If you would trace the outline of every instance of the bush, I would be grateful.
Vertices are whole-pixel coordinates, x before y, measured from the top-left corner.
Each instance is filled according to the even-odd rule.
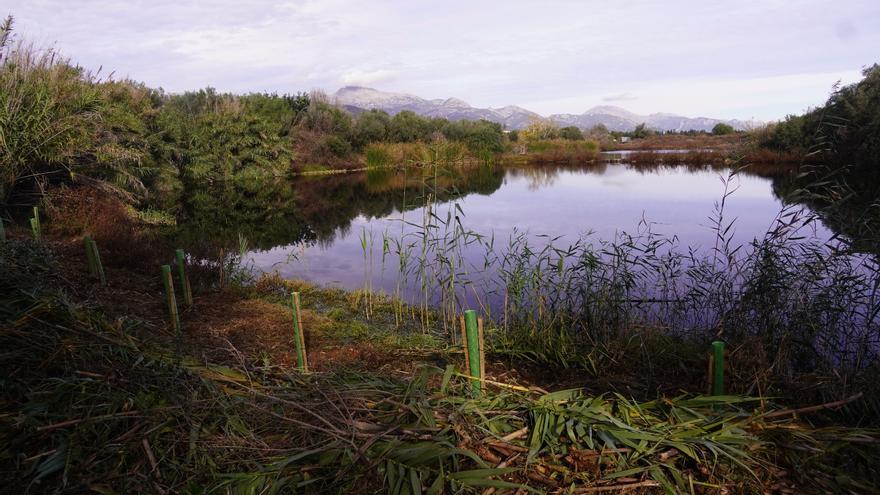
[[[343,158],[350,154],[352,149],[350,143],[335,135],[330,135],[325,138],[325,144],[332,154],[338,157]]]
[[[559,129],[559,137],[563,139],[572,140],[583,140],[584,136],[582,132],[578,127],[574,126],[567,126]]]
[[[712,132],[713,135],[724,135],[731,134],[736,131],[734,129],[731,125],[721,122],[719,122],[713,127]]]

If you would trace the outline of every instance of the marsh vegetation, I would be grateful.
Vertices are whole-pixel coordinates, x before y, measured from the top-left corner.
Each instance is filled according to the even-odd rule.
[[[177,95],[87,72],[55,54],[11,38],[11,18],[0,30],[0,188],[4,229],[0,247],[0,367],[5,378],[0,385],[0,480],[36,492],[274,493],[282,491],[428,493],[514,493],[528,489],[576,493],[629,490],[693,493],[805,490],[857,493],[876,490],[880,409],[880,273],[876,223],[878,70],[868,68],[863,82],[837,90],[824,108],[748,135],[668,136],[665,144],[688,142],[687,153],[623,154],[608,160],[600,151],[617,146],[608,130],[561,128],[540,121],[515,134],[493,123],[424,118],[410,112],[351,114],[319,95],[221,94],[210,88]],[[184,331],[173,332],[165,316],[158,268],[184,247],[196,301],[179,315]],[[477,309],[485,320],[486,394],[475,397],[463,370],[459,318],[464,309]],[[302,293],[312,374],[296,372],[290,339],[290,292]],[[707,351],[712,340],[727,342],[727,395],[708,396]],[[100,246],[107,280],[89,278],[82,249],[84,235]],[[310,284],[280,274],[304,269],[316,253],[325,253]],[[661,139],[642,126],[635,148],[656,149]],[[628,211],[626,197],[654,202],[651,211]],[[710,191],[691,204],[677,196]],[[689,218],[670,227],[666,216]]]

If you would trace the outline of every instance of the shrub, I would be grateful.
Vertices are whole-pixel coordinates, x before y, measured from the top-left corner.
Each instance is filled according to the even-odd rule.
[[[722,122],[718,122],[712,129],[712,134],[717,135],[724,135],[731,134],[736,131],[734,129],[731,125]]]
[[[572,140],[583,140],[584,136],[582,132],[578,127],[574,126],[567,126],[559,129],[559,137],[563,139]]]

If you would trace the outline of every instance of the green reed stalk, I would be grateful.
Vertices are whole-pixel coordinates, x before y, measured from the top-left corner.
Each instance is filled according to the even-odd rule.
[[[301,316],[300,299],[300,295],[298,291],[291,294],[291,305],[293,325],[295,349],[297,357],[297,366],[301,372],[308,372],[308,366],[306,350],[305,346],[304,333]]]
[[[175,254],[176,261],[181,287],[183,292],[184,300],[187,306],[192,307],[193,303],[191,288],[188,278],[185,271],[185,254],[183,249],[176,249]]]
[[[162,279],[166,296],[166,302],[168,306],[169,314],[174,331],[179,334],[181,330],[181,327],[172,278],[171,269],[170,265],[162,265],[161,267]]]
[[[724,395],[724,355],[725,343],[721,341],[715,341],[712,343],[713,353],[713,363],[714,361],[713,377],[712,384],[713,382],[712,393],[714,395]]]
[[[92,241],[91,236],[85,235],[83,239],[86,257],[89,276],[93,278],[98,278],[98,273],[91,241]]]
[[[471,387],[475,394],[480,395],[482,388],[482,377],[481,373],[483,356],[481,354],[481,349],[476,311],[472,310],[467,310],[464,315],[465,317],[465,325],[466,331],[469,374],[471,378]]]

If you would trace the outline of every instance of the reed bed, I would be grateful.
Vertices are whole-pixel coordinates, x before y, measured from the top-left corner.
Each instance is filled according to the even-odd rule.
[[[548,139],[546,140],[531,141],[526,144],[526,151],[529,162],[534,163],[586,163],[594,161],[599,158],[600,154],[599,146],[597,142],[589,140]]]
[[[722,177],[725,189],[709,219],[717,237],[713,246],[700,250],[678,245],[677,239],[655,234],[648,223],[641,224],[637,232],[602,241],[588,234],[570,241],[517,231],[506,241],[468,229],[466,213],[455,199],[437,204],[436,178],[450,172],[437,167],[434,178],[425,172],[419,213],[403,219],[399,237],[386,233],[382,244],[399,260],[396,296],[420,309],[417,316],[425,330],[432,327],[432,317],[448,331],[465,309],[478,309],[487,319],[489,348],[493,354],[556,368],[579,368],[600,376],[605,369],[637,369],[650,378],[681,367],[689,368],[690,383],[699,382],[701,354],[713,340],[724,339],[731,350],[733,389],[738,392],[778,394],[810,401],[831,401],[862,391],[868,397],[849,419],[860,422],[880,417],[880,393],[875,382],[880,344],[880,267],[875,257],[854,252],[846,240],[837,238],[825,242],[814,235],[818,218],[796,204],[785,206],[771,223],[765,235],[744,244],[733,243],[736,221],[725,216],[725,203],[734,192],[737,169]]]

